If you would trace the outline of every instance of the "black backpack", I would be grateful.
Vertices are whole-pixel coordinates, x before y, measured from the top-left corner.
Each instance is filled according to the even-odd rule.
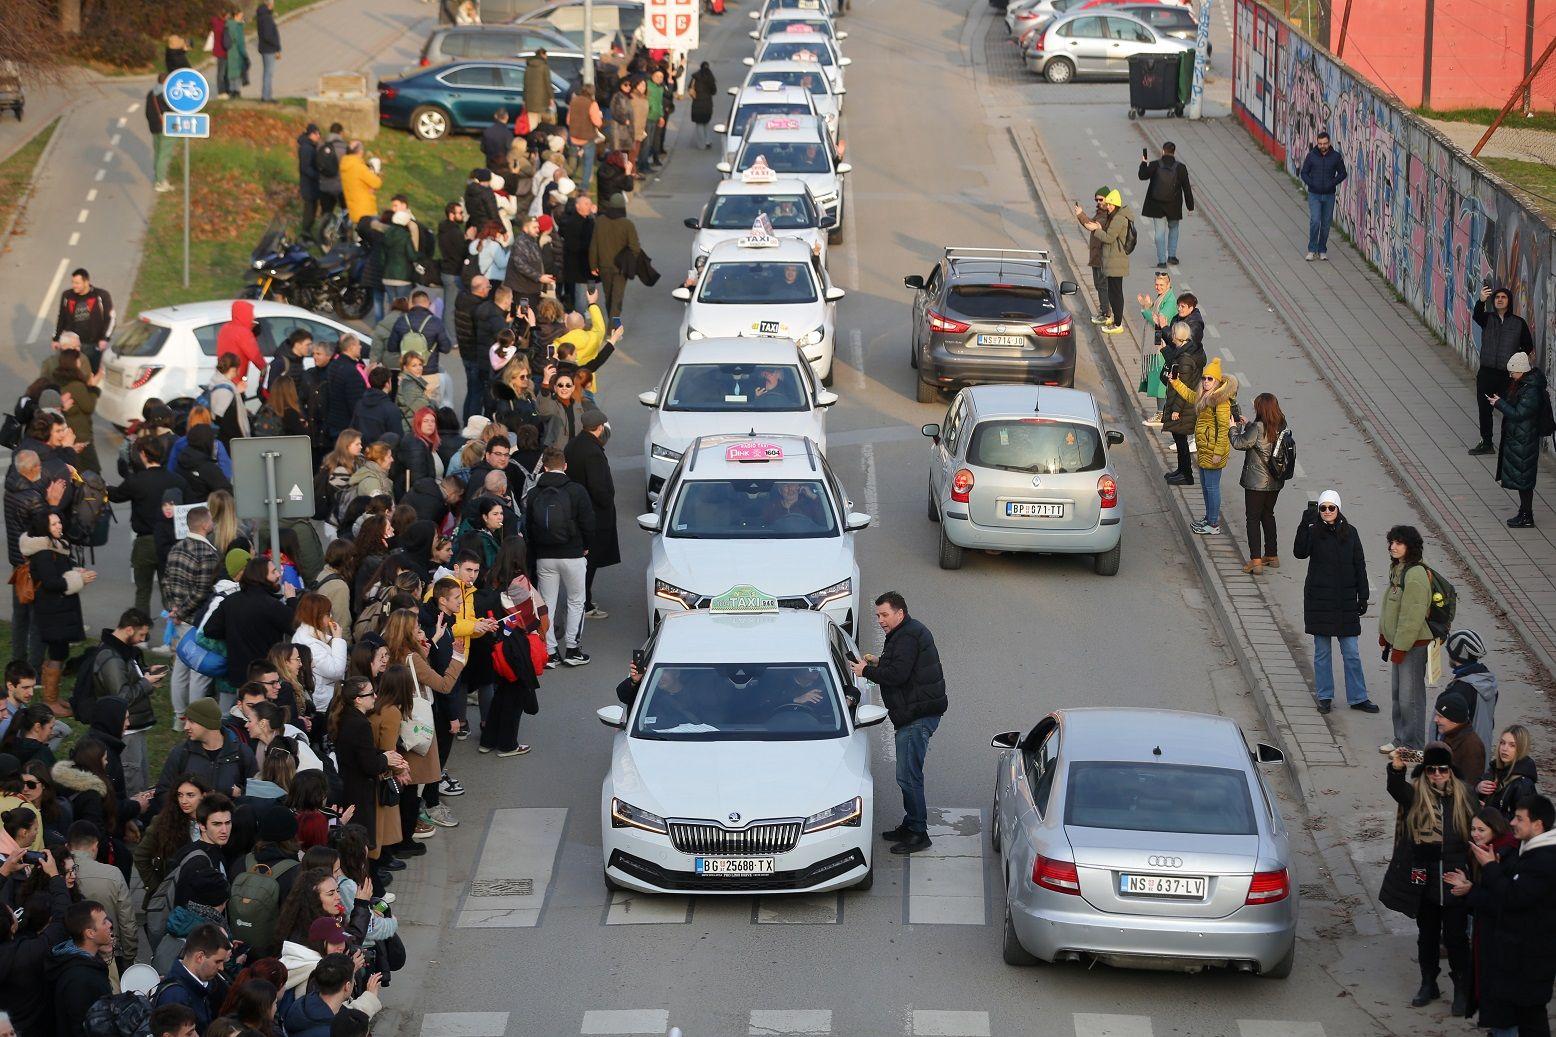
[[[1417,565],[1426,570],[1428,576],[1430,593],[1427,623],[1435,641],[1445,641],[1453,626],[1456,613],[1456,587],[1435,569],[1418,562]]]
[[[89,1007],[83,1021],[83,1031],[86,1037],[150,1037],[150,1018],[153,1007],[153,1001],[144,995],[132,992],[123,992],[102,996]]]
[[[98,644],[90,647],[84,651],[78,662],[78,667],[71,695],[70,702],[74,716],[84,723],[91,723],[91,708],[100,696],[96,687],[99,665],[106,657],[102,645]]]
[[[573,543],[578,536],[574,504],[566,484],[559,485],[549,484],[545,486],[536,486],[530,494],[528,533],[535,543],[542,546],[562,547]]]
[[[1289,429],[1283,429],[1278,435],[1269,457],[1269,470],[1274,477],[1283,483],[1289,481],[1295,473],[1297,453],[1293,436]]]
[[[1138,235],[1134,220],[1126,218],[1126,230],[1122,240],[1122,245],[1123,249],[1126,254],[1133,254],[1138,243]]]

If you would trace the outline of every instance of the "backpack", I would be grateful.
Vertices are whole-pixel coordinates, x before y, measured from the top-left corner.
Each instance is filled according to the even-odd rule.
[[[1556,415],[1553,411],[1551,400],[1548,391],[1542,393],[1539,405],[1538,418],[1538,432],[1541,437],[1556,434]]]
[[[1430,585],[1430,594],[1427,623],[1435,641],[1445,641],[1453,626],[1456,613],[1456,590],[1453,584],[1438,572],[1422,563],[1416,564],[1426,570]]]
[[[28,425],[36,411],[36,400],[23,394],[18,400],[12,411],[5,414],[0,424],[0,446],[14,450],[19,444]]]
[[[83,1031],[86,1037],[150,1037],[150,1018],[154,1003],[144,995],[132,992],[122,992],[101,997],[89,1007],[83,1021]]]
[[[278,878],[300,865],[296,859],[279,862],[273,867],[258,862],[253,853],[243,858],[244,871],[233,880],[227,911],[233,939],[240,940],[256,950],[268,953],[275,950],[275,929],[281,898]]]
[[[429,313],[419,328],[410,328],[408,316],[406,325],[409,329],[399,339],[397,352],[402,354],[409,352],[420,353],[425,357],[430,355],[430,349],[428,341],[424,334],[424,330],[434,316]]]
[[[96,682],[101,662],[106,658],[100,643],[87,649],[79,660],[75,681],[72,687],[70,702],[74,716],[87,724],[92,720],[89,707],[99,698],[96,688]]]
[[[259,409],[250,419],[250,428],[251,436],[258,437],[279,436],[283,434],[282,418],[273,410],[266,406]]]
[[[208,854],[190,852],[163,879],[153,891],[149,891],[145,899],[146,930],[150,946],[154,950],[166,934],[168,920],[175,905],[177,883],[184,869],[190,862],[199,859],[198,867],[210,868],[214,867]],[[181,746],[175,748],[174,753],[180,752]]]
[[[578,538],[576,518],[573,503],[566,484],[536,487],[531,494],[530,505],[526,510],[531,512],[529,532],[536,545],[556,547],[566,546]]]
[[[521,508],[526,508],[529,498],[533,491],[543,470],[543,459],[537,459],[532,469],[524,471],[522,484],[518,497]]]
[[[1127,254],[1133,254],[1138,243],[1138,235],[1134,220],[1126,218],[1126,230],[1122,240],[1123,251]]]
[[[1271,474],[1282,483],[1290,480],[1295,472],[1297,454],[1293,435],[1289,429],[1284,429],[1278,434],[1276,442],[1270,453],[1268,465]]]
[[[107,484],[100,473],[82,469],[76,472],[77,484],[73,502],[65,524],[65,536],[71,543],[92,548],[105,546],[108,542],[111,522],[115,520],[110,506]]]

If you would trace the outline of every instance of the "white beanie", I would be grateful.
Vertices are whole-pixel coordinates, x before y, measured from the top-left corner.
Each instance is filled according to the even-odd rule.
[[[1531,369],[1531,364],[1529,356],[1526,352],[1521,351],[1513,354],[1507,362],[1506,369],[1510,374],[1527,374]]]
[[[489,182],[489,186],[494,192],[498,192],[504,190],[505,180],[501,175],[496,173],[492,173]]]
[[[576,191],[577,187],[576,183],[570,178],[565,176],[556,181],[555,188],[558,193],[565,197],[570,196]]]
[[[407,210],[400,210],[393,213],[391,218],[394,225],[403,227],[409,225],[412,221],[412,214]]]
[[[1330,489],[1323,492],[1318,499],[1319,505],[1330,504],[1334,505],[1337,510],[1341,509],[1342,503],[1341,498],[1337,491]]]

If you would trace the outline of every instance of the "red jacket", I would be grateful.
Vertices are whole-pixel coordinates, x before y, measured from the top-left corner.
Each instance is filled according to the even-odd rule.
[[[220,328],[217,339],[217,358],[226,353],[234,353],[246,362],[235,377],[242,377],[251,365],[257,372],[263,372],[265,362],[252,328],[254,323],[253,302],[239,299],[231,304],[231,321]]]
[[[225,42],[225,20],[222,16],[218,15],[212,17],[210,24],[214,43],[212,54],[218,58],[225,58],[227,52]]]

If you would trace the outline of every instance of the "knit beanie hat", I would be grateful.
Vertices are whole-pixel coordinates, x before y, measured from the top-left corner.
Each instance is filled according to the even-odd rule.
[[[251,558],[251,552],[239,548],[235,548],[227,553],[224,564],[228,578],[236,581]]]
[[[1341,498],[1337,491],[1330,489],[1323,492],[1319,497],[1317,503],[1320,505],[1331,504],[1335,507],[1337,511],[1341,509],[1342,505]]]
[[[1525,352],[1520,351],[1512,355],[1505,366],[1509,374],[1527,374],[1532,367],[1529,355]]]
[[[1123,200],[1120,192],[1116,189],[1109,190],[1104,200],[1109,204],[1116,206],[1123,206]]]
[[[1103,185],[1096,189],[1093,194],[1095,198],[1106,200],[1108,196],[1112,193],[1112,188],[1107,185]]]
[[[1467,660],[1480,659],[1486,654],[1486,647],[1481,637],[1474,630],[1462,628],[1451,632],[1446,640],[1445,646],[1451,658]]]
[[[1222,366],[1219,356],[1211,359],[1204,367],[1202,371],[1202,378],[1209,378],[1220,381],[1222,377]]]
[[[1451,722],[1458,724],[1470,723],[1471,713],[1469,705],[1465,699],[1458,691],[1446,690],[1438,696],[1435,705],[1435,712]]]

